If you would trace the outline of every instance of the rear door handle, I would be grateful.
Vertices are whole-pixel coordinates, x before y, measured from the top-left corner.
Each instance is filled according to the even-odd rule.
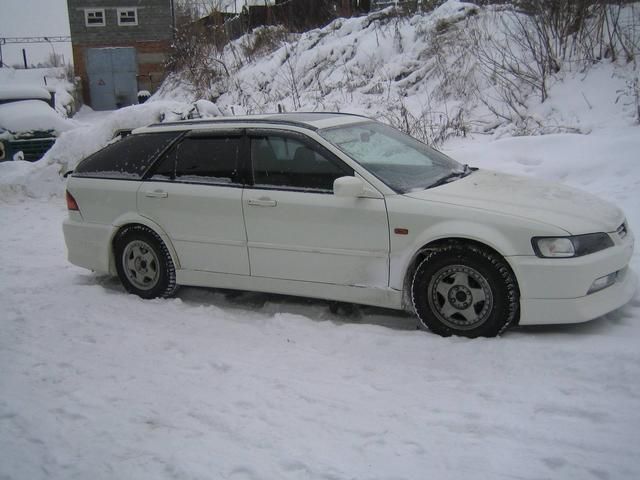
[[[145,196],[151,198],[164,198],[168,197],[168,193],[164,191],[160,190],[154,190],[156,191],[145,192]]]
[[[266,198],[261,198],[259,199],[249,199],[247,203],[251,206],[270,207],[274,207],[277,205],[277,201]]]

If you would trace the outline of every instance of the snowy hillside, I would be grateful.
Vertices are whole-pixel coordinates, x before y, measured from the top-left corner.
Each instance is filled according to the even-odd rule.
[[[221,107],[241,105],[247,113],[285,111],[340,111],[364,114],[401,128],[419,138],[436,143],[453,136],[476,132],[519,135],[558,132],[588,132],[596,126],[627,125],[638,121],[640,96],[637,64],[629,61],[604,59],[594,67],[593,51],[579,51],[558,60],[560,70],[544,79],[544,103],[538,90],[543,85],[528,78],[535,73],[535,52],[529,52],[520,45],[513,45],[518,23],[527,18],[503,7],[492,6],[482,7],[454,0],[449,0],[432,12],[406,16],[391,8],[361,17],[337,20],[326,27],[301,34],[287,34],[275,27],[259,29],[227,46],[222,53],[210,53],[215,59],[206,68],[219,70],[217,76],[204,76],[213,83],[208,86],[194,64],[198,79],[181,72],[170,78],[155,98],[190,101],[208,97]],[[630,4],[619,12],[619,30],[640,50],[640,4]],[[202,59],[195,58],[194,63],[204,64]],[[513,74],[514,69],[521,73],[519,77]],[[599,116],[604,108],[607,116]]]

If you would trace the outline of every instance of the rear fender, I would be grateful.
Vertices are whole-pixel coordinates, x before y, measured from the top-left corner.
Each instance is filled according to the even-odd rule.
[[[111,273],[116,275],[115,260],[112,244],[116,235],[121,229],[123,227],[127,225],[137,224],[142,225],[152,230],[157,233],[165,244],[172,258],[176,270],[181,269],[177,253],[168,235],[158,224],[147,218],[135,213],[129,212],[117,218],[113,223],[113,229],[109,244],[111,244],[109,264]]]

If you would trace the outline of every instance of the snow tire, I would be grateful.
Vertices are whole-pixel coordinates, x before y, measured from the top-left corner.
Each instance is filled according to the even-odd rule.
[[[428,251],[425,257],[416,268],[411,285],[412,302],[417,316],[424,327],[442,336],[458,335],[471,338],[482,337],[494,337],[500,335],[519,317],[519,291],[514,275],[505,260],[496,253],[475,245],[465,244],[452,244]],[[468,322],[458,313],[471,310],[477,317]],[[459,286],[452,280],[456,275],[467,276],[467,280]],[[479,292],[480,301],[475,305],[472,292]],[[440,278],[445,279],[452,283],[437,283]],[[455,312],[450,315],[445,314],[445,303],[448,312]]]
[[[142,225],[132,225],[124,228],[117,234],[114,240],[114,249],[116,269],[119,277],[126,290],[145,299],[159,298],[167,298],[173,296],[178,288],[176,281],[176,270],[171,256],[165,244],[157,233]],[[130,264],[135,262],[134,254],[127,253],[141,247],[144,249],[154,264],[147,286],[143,281],[137,281]],[[126,252],[128,259],[124,259]]]

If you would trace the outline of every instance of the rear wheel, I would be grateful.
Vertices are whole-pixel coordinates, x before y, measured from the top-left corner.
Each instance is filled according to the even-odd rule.
[[[114,244],[114,250],[118,275],[126,290],[143,298],[170,297],[177,291],[175,267],[166,246],[160,237],[149,228],[139,225],[124,228],[116,238]]]
[[[450,245],[429,252],[416,270],[412,284],[412,296],[415,312],[424,326],[434,332],[444,336],[457,335],[474,338],[480,336],[496,336],[506,329],[515,319],[518,311],[518,293],[514,276],[503,258],[494,253],[472,245]]]

